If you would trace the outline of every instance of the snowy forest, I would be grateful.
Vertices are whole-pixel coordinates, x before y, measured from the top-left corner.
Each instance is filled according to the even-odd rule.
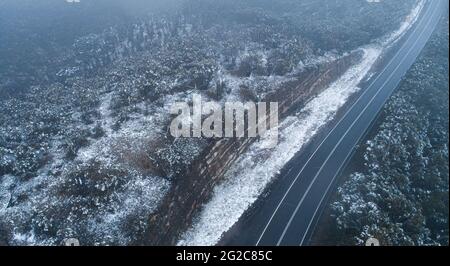
[[[221,103],[228,100],[259,100],[287,84],[298,81],[304,71],[320,71],[323,61],[341,58],[397,29],[418,1],[402,0],[386,0],[378,3],[362,0],[214,0],[130,1],[84,0],[70,4],[61,0],[1,0],[0,8],[0,245],[60,245],[64,239],[75,237],[87,245],[137,245],[151,225],[148,219],[166,195],[208,148],[210,139],[173,139],[168,133],[170,118],[167,104],[188,99],[195,92],[207,99]],[[340,187],[331,211],[336,219],[336,235],[345,235],[345,243],[358,243],[366,234],[375,234],[391,244],[448,244],[448,170],[448,144],[444,141],[448,136],[448,101],[447,54],[438,54],[433,46],[448,45],[448,35],[441,33],[434,40],[384,112],[379,132],[364,145],[364,164]],[[416,213],[413,224],[402,224],[405,213]],[[395,180],[385,176],[386,171],[396,171]],[[396,232],[389,240],[382,236]]]

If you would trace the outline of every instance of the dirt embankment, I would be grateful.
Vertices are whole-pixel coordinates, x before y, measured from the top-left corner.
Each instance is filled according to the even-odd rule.
[[[156,212],[149,219],[149,227],[145,238],[140,242],[146,245],[175,245],[181,234],[191,226],[193,219],[201,209],[202,205],[211,198],[214,187],[223,180],[225,172],[229,167],[256,140],[247,138],[240,139],[239,138],[215,140],[202,156],[202,160],[194,163],[188,172],[182,174],[175,182]],[[267,96],[265,102],[279,102],[279,115],[280,121],[297,110],[313,97],[322,91],[331,83],[344,73],[353,64],[360,59],[361,53],[355,52],[332,62],[323,64],[319,67],[308,68],[298,75],[295,81],[288,82],[275,92]]]

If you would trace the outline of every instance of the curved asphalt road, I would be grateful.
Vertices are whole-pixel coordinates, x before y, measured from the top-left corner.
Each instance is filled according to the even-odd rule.
[[[282,184],[274,188],[257,213],[245,221],[246,226],[239,229],[240,232],[223,243],[232,245],[289,246],[307,245],[311,234],[319,217],[326,199],[335,180],[350,158],[358,144],[386,102],[416,59],[430,37],[447,5],[445,0],[431,0],[426,6],[419,19],[408,38],[384,69],[365,90],[360,97],[324,139],[310,157],[297,159],[297,165],[282,178]]]

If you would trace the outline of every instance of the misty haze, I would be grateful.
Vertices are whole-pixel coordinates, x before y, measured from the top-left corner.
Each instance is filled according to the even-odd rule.
[[[84,246],[215,246],[363,246],[373,244],[387,246],[448,246],[449,186],[448,151],[448,2],[442,0],[0,0],[0,246],[62,246],[75,243]],[[221,134],[230,124],[225,118],[235,119],[230,121],[242,134]],[[226,107],[230,102],[247,107],[258,105],[258,109],[233,110]],[[171,134],[171,125],[183,127],[183,134]],[[189,115],[181,116],[173,106],[182,106]],[[209,104],[195,105],[196,96]],[[267,103],[267,109],[260,109],[259,103]]]

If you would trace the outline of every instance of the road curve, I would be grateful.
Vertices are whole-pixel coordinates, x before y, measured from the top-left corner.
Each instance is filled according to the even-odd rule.
[[[433,0],[428,2],[422,14],[404,44],[393,56],[391,60],[342,117],[335,126],[311,154],[306,157],[299,156],[295,161],[290,163],[293,167],[290,171],[280,178],[280,184],[273,188],[265,201],[258,207],[256,212],[244,219],[236,232],[223,241],[224,245],[291,246],[298,246],[307,245],[327,198],[331,188],[339,174],[353,154],[357,146],[372,123],[403,77],[412,65],[431,36],[442,14],[448,8],[445,0]]]

